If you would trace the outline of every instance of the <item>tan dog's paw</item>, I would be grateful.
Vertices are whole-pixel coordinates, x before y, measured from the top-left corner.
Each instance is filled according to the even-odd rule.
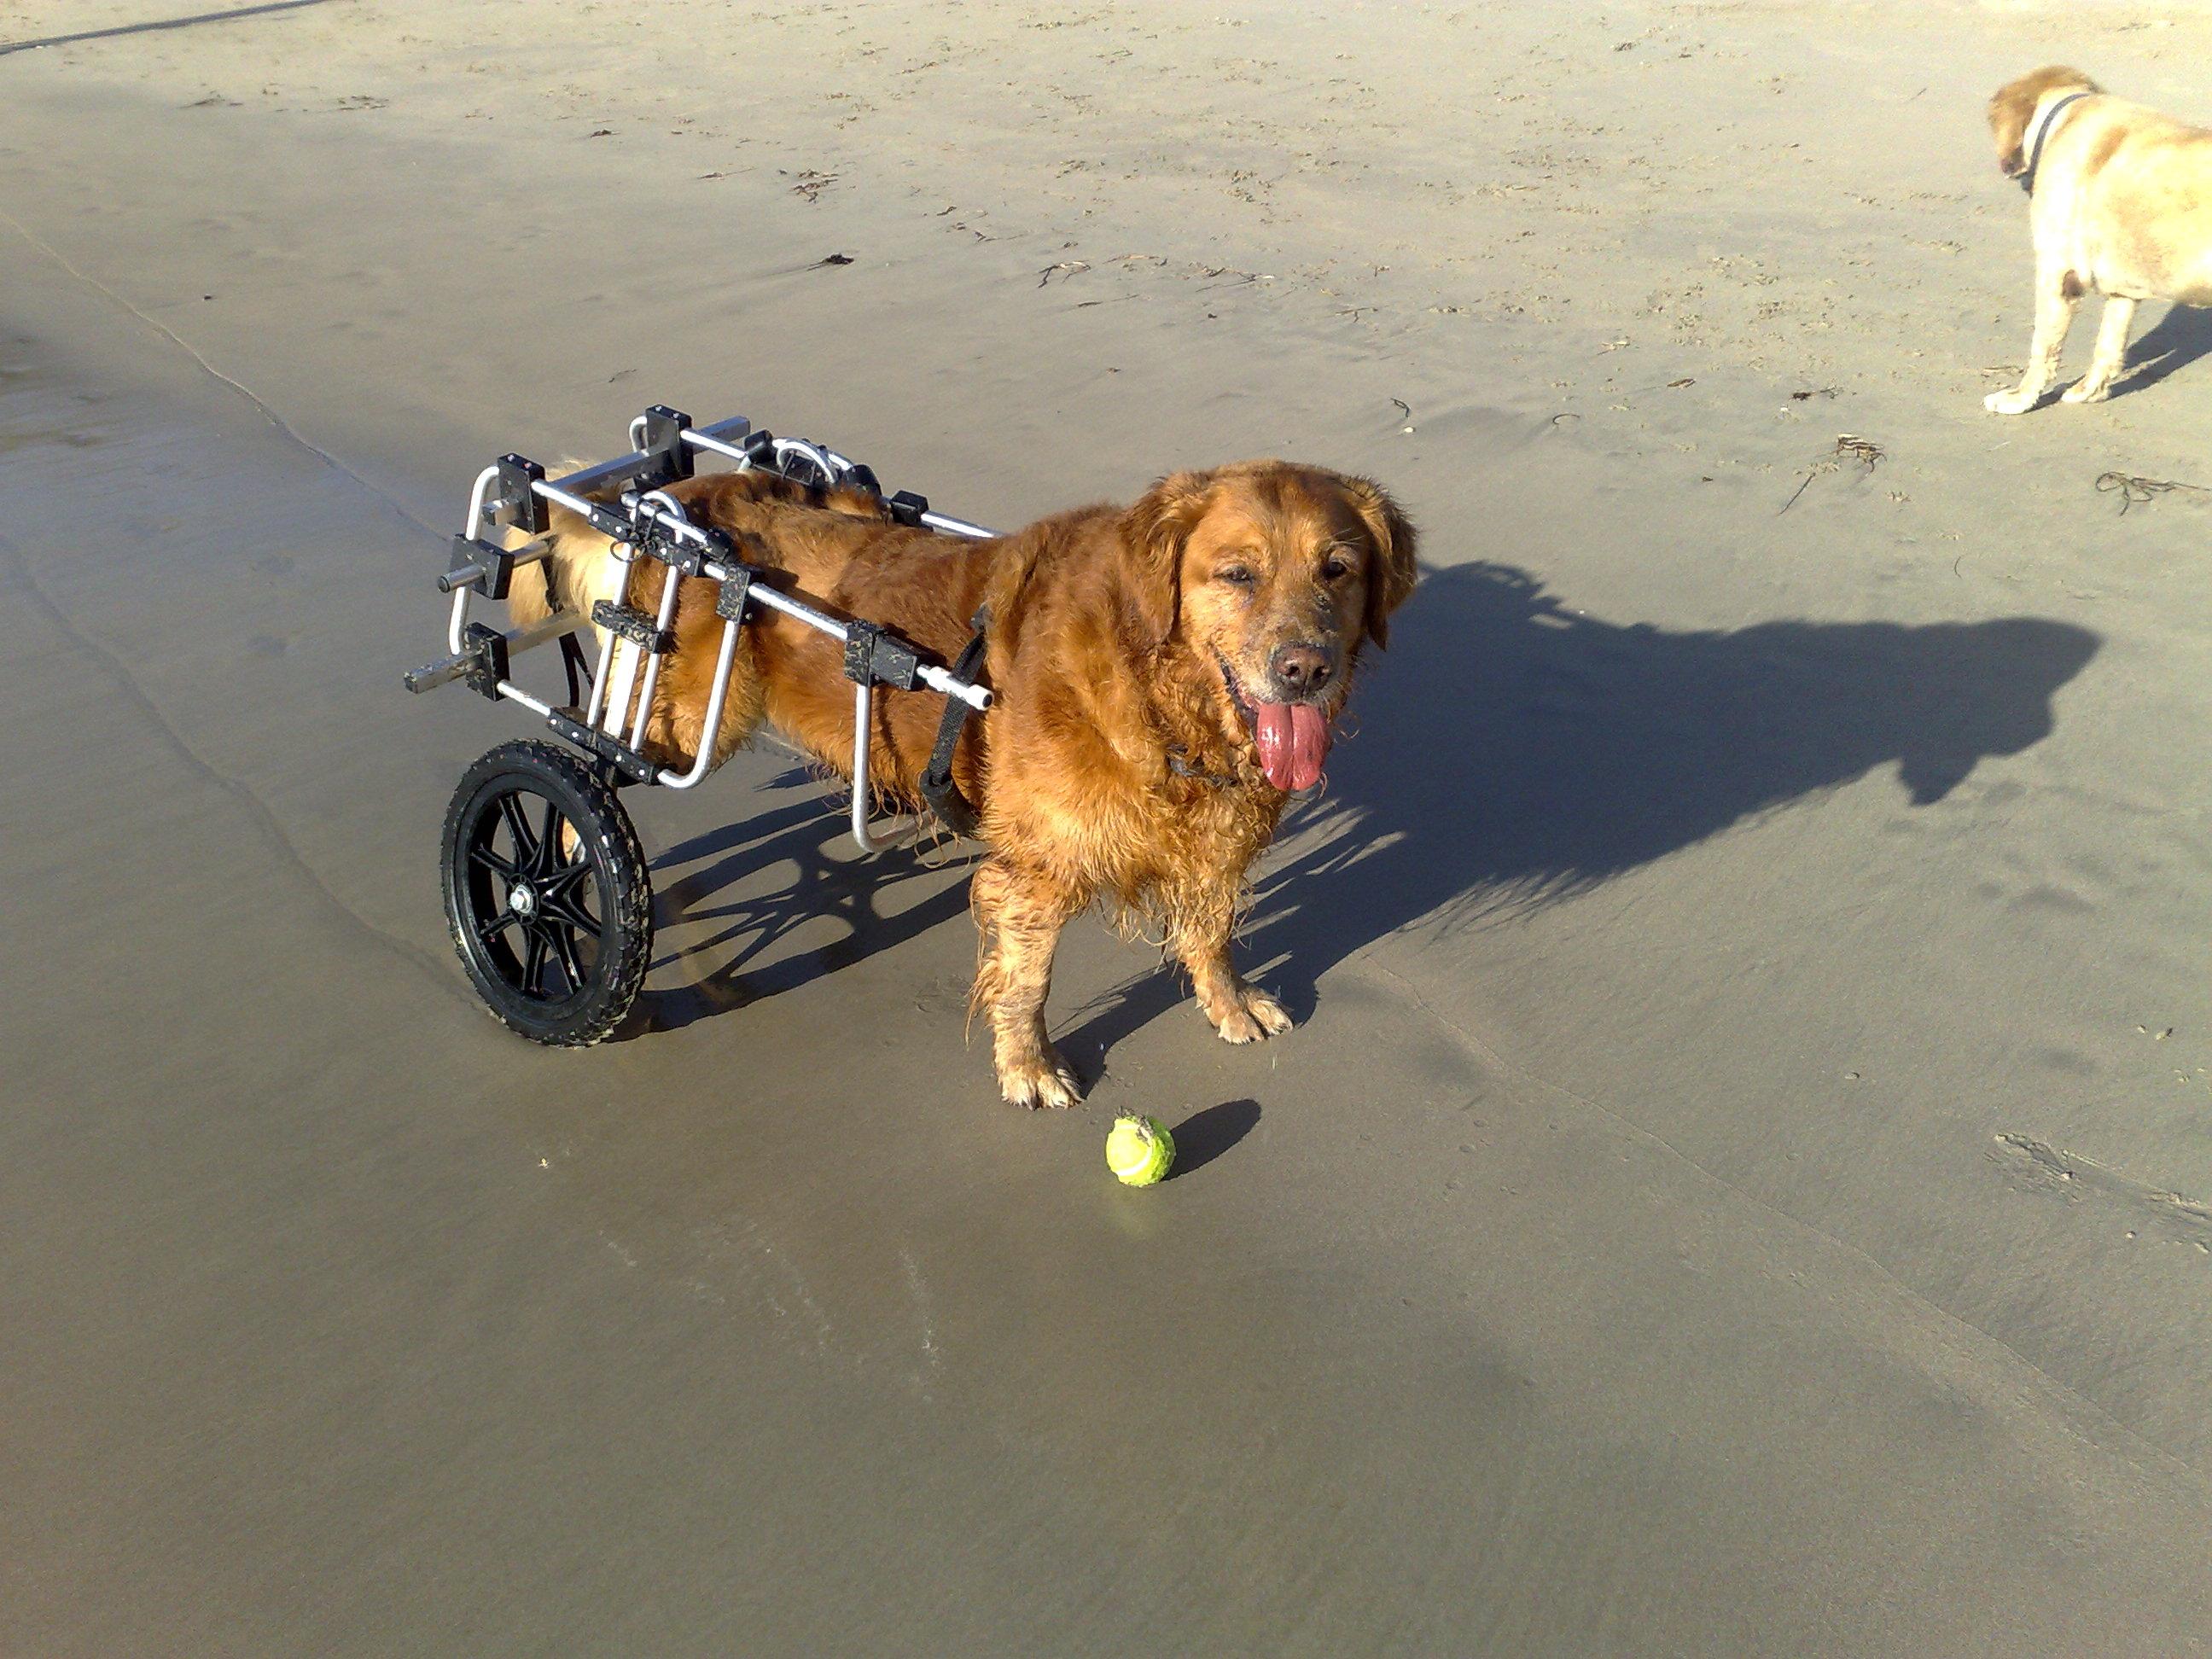
[[[2061,394],[2061,402],[2075,404],[2104,401],[2110,396],[2111,382],[2094,383],[2085,378]]]
[[[1061,1109],[1075,1106],[1081,1096],[1073,1072],[1049,1048],[1033,1060],[1006,1062],[998,1068],[1004,1099],[1011,1104],[1033,1109],[1040,1108]]]
[[[1225,1012],[1217,1014],[1211,1009],[1206,1011],[1221,1039],[1233,1044],[1246,1044],[1290,1030],[1294,1024],[1291,1017],[1273,998],[1255,987],[1241,987]]]
[[[1984,398],[1984,410],[1996,414],[2010,416],[2023,414],[2034,407],[2039,399],[2015,390],[1992,392]]]

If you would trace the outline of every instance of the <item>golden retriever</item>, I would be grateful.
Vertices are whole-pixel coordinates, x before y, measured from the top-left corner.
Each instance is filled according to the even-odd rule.
[[[1016,1104],[1069,1106],[1079,1097],[1076,1079],[1049,1042],[1042,1012],[1062,926],[1095,903],[1158,919],[1218,1034],[1242,1044],[1289,1029],[1282,1006],[1235,972],[1229,949],[1251,864],[1270,841],[1291,793],[1316,787],[1365,642],[1385,643],[1388,619],[1416,585],[1414,527],[1377,484],[1318,467],[1266,459],[1169,476],[1131,507],[1087,506],[988,542],[952,538],[890,522],[872,495],[811,490],[757,471],[703,477],[672,487],[692,520],[726,531],[768,580],[837,615],[884,623],[946,662],[961,652],[978,608],[988,608],[987,672],[994,707],[969,722],[952,768],[989,850],[973,876],[971,902],[981,939],[971,1009],[988,1021],[1001,1092]],[[720,732],[701,730],[720,627],[714,585],[694,578],[678,589],[675,650],[657,686],[646,745],[662,762],[686,765],[705,741],[721,760],[764,721],[839,773],[849,773],[854,709],[838,642],[762,607],[744,630]],[[624,569],[581,519],[556,514],[545,598],[515,593],[519,619],[617,594],[648,611],[658,601],[665,567],[644,559]],[[945,705],[939,695],[880,690],[866,788],[913,809]]]
[[[2036,406],[2057,376],[2059,356],[2081,295],[2098,292],[2106,298],[2088,372],[2062,395],[2069,404],[2102,400],[2120,373],[2137,302],[2154,298],[2192,306],[2212,305],[2212,133],[2105,94],[2089,77],[2073,69],[2050,65],[2002,87],[1990,99],[1987,112],[2002,171],[2028,191],[2035,261],[2035,312],[2029,359],[2018,387],[1989,394],[1984,404],[1991,412],[2016,416]]]

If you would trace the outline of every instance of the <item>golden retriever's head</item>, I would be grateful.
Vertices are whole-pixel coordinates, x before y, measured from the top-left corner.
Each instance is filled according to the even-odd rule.
[[[2101,90],[2089,76],[2069,67],[2053,65],[2043,67],[2001,88],[1990,100],[1986,115],[1995,141],[2000,170],[2008,178],[2020,178],[2028,166],[2023,143],[2037,108],[2046,95],[2057,92],[2097,93]]]
[[[1125,517],[1122,538],[1123,584],[1149,645],[1183,652],[1200,666],[1224,727],[1249,736],[1268,781],[1286,792],[1316,784],[1364,641],[1387,643],[1387,618],[1410,593],[1416,581],[1415,529],[1382,489],[1366,479],[1279,461],[1254,461],[1162,479]]]

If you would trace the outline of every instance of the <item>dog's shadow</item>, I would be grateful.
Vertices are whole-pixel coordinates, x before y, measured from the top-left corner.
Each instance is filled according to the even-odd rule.
[[[1570,896],[1743,823],[1893,764],[1911,807],[1940,802],[1986,757],[2023,751],[2053,730],[2052,697],[2095,653],[2100,636],[2074,625],[2037,617],[1922,625],[1775,621],[1728,631],[1674,631],[1595,620],[1566,608],[1522,571],[1477,562],[1431,573],[1393,625],[1392,648],[1371,664],[1352,703],[1358,729],[1330,754],[1327,795],[1288,826],[1297,849],[1262,872],[1237,958],[1303,1019],[1321,975],[1369,945],[1413,923],[1476,920]],[[1095,1005],[1063,1044],[1080,1068],[1188,995],[1179,976],[1164,969],[1133,980]]]
[[[2154,386],[2180,369],[2212,353],[2212,309],[2178,304],[2171,305],[2157,324],[2130,344],[2128,352],[2128,368],[2112,392],[2113,398],[2124,397]]]
[[[1237,957],[1303,1018],[1322,974],[1367,945],[1417,922],[1471,919],[1552,902],[1890,764],[1913,808],[1941,802],[1986,757],[2020,753],[2053,730],[2053,697],[2094,655],[2100,636],[2067,623],[2027,616],[1960,623],[1769,622],[1729,631],[1676,631],[1590,619],[1565,607],[1522,570],[1476,562],[1431,572],[1394,623],[1391,650],[1371,661],[1352,704],[1356,729],[1331,752],[1327,793],[1288,823],[1294,849],[1264,869]],[[835,857],[834,803],[797,772],[783,781],[804,798],[778,800],[756,819],[672,849],[661,870],[690,867],[662,894],[664,915],[714,930],[684,954],[707,969],[685,988],[649,994],[648,1026],[663,1029],[786,990],[961,916],[966,884],[942,883],[913,902],[883,901],[935,867],[911,851],[860,862]],[[1179,973],[1165,967],[1142,973],[1079,1012],[1061,1045],[1079,1072],[1093,1079],[1115,1043],[1188,997]],[[787,862],[792,878],[757,897],[724,897],[740,873]],[[774,947],[824,916],[836,930],[828,942],[777,956]]]

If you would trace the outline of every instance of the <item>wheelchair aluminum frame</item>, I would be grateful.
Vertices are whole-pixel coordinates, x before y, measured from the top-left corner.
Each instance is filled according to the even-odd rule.
[[[858,619],[842,619],[757,580],[763,573],[740,561],[728,537],[692,522],[665,486],[692,476],[696,457],[708,454],[808,483],[878,489],[872,471],[825,446],[754,429],[743,416],[697,428],[682,413],[658,404],[630,422],[629,453],[552,480],[522,456],[509,454],[479,472],[440,591],[452,595],[445,657],[407,674],[404,683],[416,693],[459,679],[493,700],[514,702],[544,720],[554,732],[623,780],[678,789],[696,787],[711,769],[739,630],[759,607],[780,613],[841,642],[855,692],[851,835],[866,854],[879,850],[868,826],[872,696],[878,685],[939,692],[981,713],[992,705],[989,689],[950,672],[893,630]],[[473,599],[505,599],[515,571],[547,557],[545,504],[563,506],[610,538],[623,565],[648,556],[667,566],[657,611],[650,617],[624,604],[600,601],[591,614],[561,611],[537,623],[504,632],[471,620]],[[715,582],[723,627],[697,756],[682,773],[654,763],[641,750],[683,578]],[[520,688],[510,677],[514,656],[596,626],[602,639],[585,707],[557,707]],[[902,491],[884,499],[893,520],[946,535],[983,540],[999,532],[930,509],[926,498]],[[507,529],[538,538],[510,550],[499,538]]]

